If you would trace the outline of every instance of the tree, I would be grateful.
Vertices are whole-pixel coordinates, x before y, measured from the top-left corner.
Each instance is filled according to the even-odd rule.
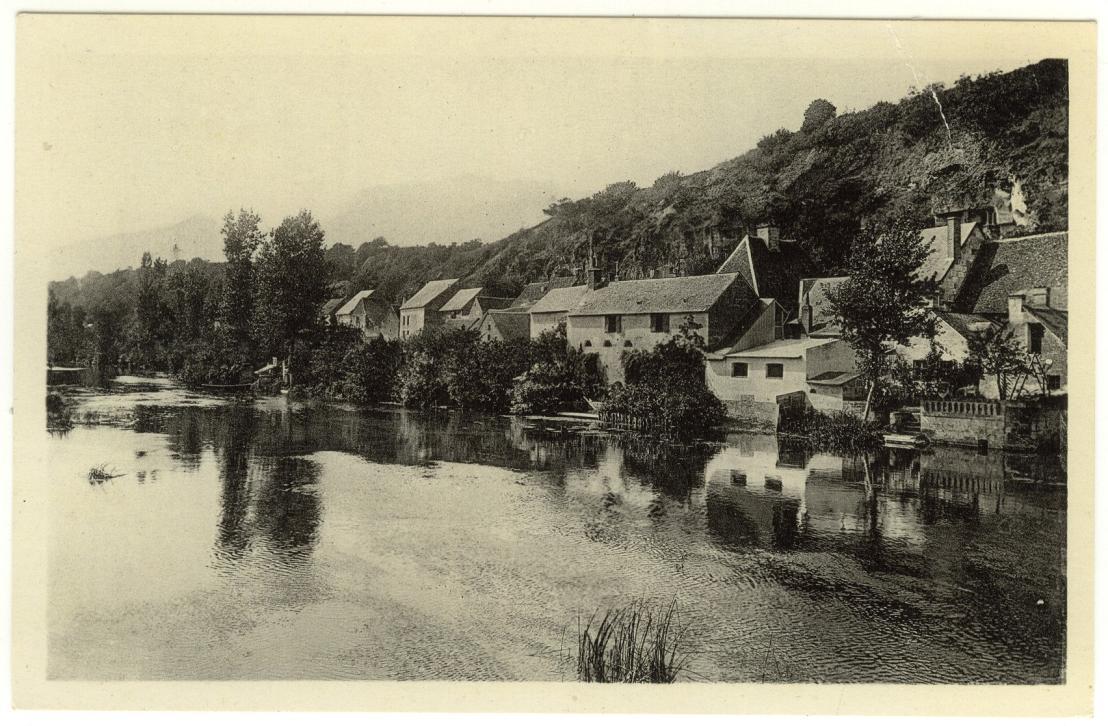
[[[805,132],[810,132],[816,130],[835,117],[837,110],[835,106],[823,98],[815,100],[809,105],[804,114],[801,130]]]
[[[298,215],[288,217],[262,241],[255,266],[255,330],[260,347],[268,354],[288,357],[297,341],[309,337],[316,326],[320,324],[320,308],[329,295],[328,269],[323,250],[324,232],[308,210],[302,210]]]
[[[253,257],[265,238],[259,227],[260,217],[251,210],[240,209],[237,217],[230,212],[225,216],[222,231],[224,239],[224,251],[227,262],[225,270],[219,314],[220,327],[226,342],[250,360],[253,356],[254,340],[252,325],[254,305],[254,282]]]
[[[996,380],[999,398],[1004,401],[1019,395],[1027,375],[1033,372],[1025,348],[1014,336],[1013,331],[999,327],[991,327],[970,338],[968,342],[969,357],[980,369],[984,375],[993,375]]]
[[[828,294],[830,310],[840,323],[843,338],[853,349],[868,389],[863,420],[868,419],[875,389],[889,369],[895,345],[907,345],[912,337],[934,338],[935,317],[927,302],[933,295],[935,286],[932,280],[918,278],[918,268],[926,260],[929,251],[914,224],[901,218],[863,231],[853,243],[848,264],[849,278]]]

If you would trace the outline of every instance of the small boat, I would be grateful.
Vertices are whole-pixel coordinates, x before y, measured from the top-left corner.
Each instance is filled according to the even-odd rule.
[[[884,446],[889,448],[910,449],[914,449],[925,448],[930,445],[930,441],[927,436],[921,433],[910,434],[904,433],[889,433],[884,435]]]

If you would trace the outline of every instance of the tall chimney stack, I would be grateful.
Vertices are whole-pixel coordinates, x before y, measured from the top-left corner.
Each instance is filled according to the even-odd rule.
[[[757,236],[764,241],[769,249],[775,251],[779,250],[780,232],[778,226],[768,225],[761,225],[757,227]]]

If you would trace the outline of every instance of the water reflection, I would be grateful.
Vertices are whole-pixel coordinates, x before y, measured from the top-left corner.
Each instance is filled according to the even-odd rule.
[[[203,535],[204,569],[220,586],[199,578],[198,592],[230,591],[199,610],[235,607],[285,644],[277,655],[293,674],[315,667],[298,649],[315,632],[363,622],[415,662],[397,664],[383,676],[429,677],[453,657],[419,661],[421,649],[446,637],[466,655],[502,645],[473,636],[487,610],[518,644],[555,639],[576,608],[591,609],[630,594],[678,595],[696,613],[715,654],[704,668],[725,681],[750,678],[747,649],[759,646],[790,662],[787,680],[956,680],[1053,682],[1061,677],[1065,644],[1065,495],[1058,486],[1058,464],[955,449],[845,457],[814,453],[760,435],[733,435],[721,444],[668,449],[636,438],[543,427],[518,418],[288,403],[281,398],[168,405],[137,396],[115,434],[134,437],[134,477],[113,482],[106,497],[134,497],[139,489],[167,507],[206,512],[190,525]],[[61,459],[80,451],[83,433],[98,429],[79,425],[70,438],[51,440]],[[318,614],[296,638],[281,637],[290,611]],[[125,547],[146,541],[121,518]],[[520,672],[516,652],[494,672]],[[125,391],[107,393],[112,406],[126,406]],[[171,541],[154,533],[147,546],[155,550]],[[333,631],[335,648],[351,634]],[[227,631],[248,626],[234,619]]]

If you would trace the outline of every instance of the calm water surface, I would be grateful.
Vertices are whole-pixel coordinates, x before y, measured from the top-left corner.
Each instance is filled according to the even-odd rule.
[[[50,434],[49,673],[56,679],[574,679],[565,656],[581,616],[640,597],[665,602],[676,597],[693,657],[689,679],[740,681],[1057,682],[1064,679],[1065,509],[1064,475],[1053,462],[943,449],[919,456],[884,454],[871,461],[788,451],[772,436],[736,435],[703,450],[667,452],[593,433],[558,436],[527,429],[520,419],[289,403],[278,398],[239,402],[187,393],[163,381],[120,378],[107,389],[63,388],[82,422],[68,432]],[[101,464],[122,475],[103,484],[89,484],[88,469]]]

